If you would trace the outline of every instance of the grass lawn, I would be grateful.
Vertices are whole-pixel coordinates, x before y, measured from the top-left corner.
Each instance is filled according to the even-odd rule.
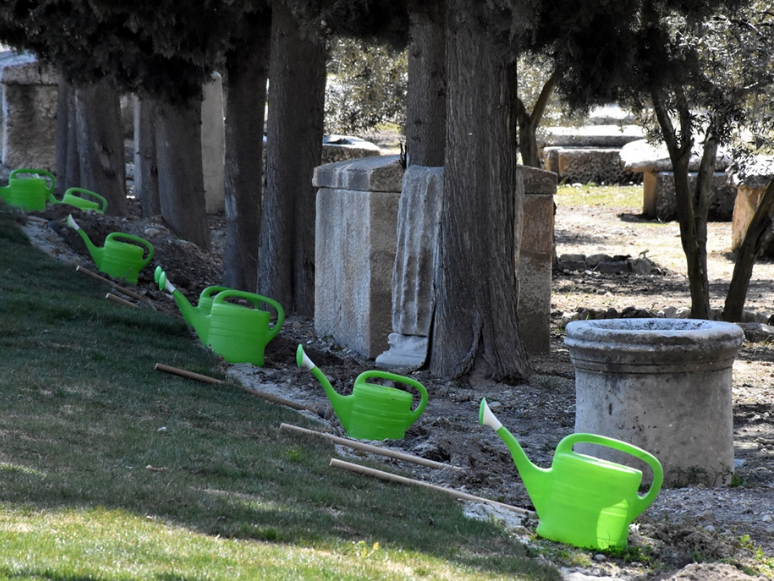
[[[220,360],[198,344],[181,318],[147,309],[129,309],[104,300],[108,287],[56,262],[31,246],[15,222],[16,215],[0,204],[0,562],[0,579],[102,580],[319,579],[560,579],[557,571],[538,562],[528,551],[495,524],[465,519],[457,502],[423,489],[390,484],[328,467],[334,448],[322,439],[308,439],[278,431],[281,421],[314,427],[294,411],[257,400],[230,383],[216,387],[153,371],[156,361],[223,378]]]

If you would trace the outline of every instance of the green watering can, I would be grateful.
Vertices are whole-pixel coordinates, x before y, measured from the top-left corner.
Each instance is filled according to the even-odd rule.
[[[206,344],[216,353],[230,363],[250,363],[260,367],[264,365],[264,353],[266,345],[278,334],[284,321],[284,311],[280,304],[272,299],[248,292],[229,289],[219,292],[214,297],[211,304]],[[261,303],[270,305],[277,311],[277,319],[273,327],[269,327],[271,314],[258,308]],[[242,299],[252,304],[253,308],[228,302],[229,298]]]
[[[85,243],[97,267],[100,271],[118,279],[123,279],[134,284],[137,283],[139,271],[150,263],[154,253],[152,245],[146,240],[138,236],[119,232],[114,232],[108,235],[102,248],[96,247],[90,240],[84,231],[80,228],[71,215],[67,217],[67,225],[78,233]],[[121,242],[119,238],[128,240],[134,243]],[[143,257],[147,249],[147,257]]]
[[[50,204],[68,204],[79,208],[83,210],[93,210],[100,213],[104,213],[107,208],[107,202],[105,198],[95,192],[81,188],[73,187],[65,191],[62,200],[58,200],[52,193],[49,197]],[[87,195],[88,198],[82,197]]]
[[[378,370],[365,371],[356,378],[351,396],[343,396],[337,393],[320,369],[312,362],[299,344],[297,351],[297,365],[311,371],[322,385],[342,425],[349,436],[356,439],[378,440],[403,438],[407,429],[418,419],[427,405],[428,395],[425,386],[410,378]],[[412,412],[411,408],[413,397],[411,393],[391,387],[367,383],[367,378],[379,378],[409,385],[419,391],[421,398],[420,402]]]
[[[580,433],[568,435],[558,444],[550,469],[539,468],[529,461],[519,443],[495,417],[483,398],[480,407],[479,422],[495,430],[508,447],[529,495],[539,516],[538,535],[550,540],[590,549],[622,548],[627,545],[629,524],[655,501],[663,480],[663,470],[658,460],[646,451],[624,442],[599,435]],[[639,495],[638,491],[642,478],[642,472],[634,468],[574,452],[572,447],[578,443],[590,443],[605,446],[631,455],[645,462],[653,470],[653,483],[645,495]]]
[[[0,187],[0,196],[8,205],[18,207],[28,211],[42,211],[46,209],[46,202],[52,194],[55,186],[55,178],[49,171],[38,169],[16,169],[10,173],[8,186]],[[48,186],[46,179],[51,182]],[[18,177],[24,175],[27,177]]]
[[[184,319],[196,332],[203,344],[207,345],[208,341],[213,295],[223,291],[233,290],[223,286],[211,286],[204,289],[199,297],[198,306],[194,307],[181,292],[174,287],[167,277],[161,266],[157,266],[154,273],[154,279],[159,285],[159,289],[169,292],[173,297]]]

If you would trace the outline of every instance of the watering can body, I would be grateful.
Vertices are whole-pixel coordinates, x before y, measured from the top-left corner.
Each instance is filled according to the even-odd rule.
[[[95,192],[81,188],[72,187],[66,190],[61,200],[56,199],[52,193],[49,197],[49,202],[53,204],[68,204],[79,208],[83,210],[93,210],[100,213],[104,213],[107,208],[107,200],[103,197]]]
[[[247,292],[229,289],[220,292],[212,299],[206,343],[212,350],[230,363],[251,363],[257,366],[263,366],[265,347],[279,332],[284,321],[284,311],[279,303],[269,298]],[[268,304],[277,311],[277,319],[273,327],[270,327],[271,313],[258,309],[260,304]],[[253,308],[228,302],[228,298],[242,299],[252,304]]]
[[[403,439],[406,431],[420,416],[426,407],[428,399],[427,391],[422,384],[410,378],[378,370],[367,371],[359,375],[354,383],[352,394],[348,396],[338,394],[324,375],[305,354],[300,344],[297,353],[297,364],[308,369],[319,379],[342,425],[349,436],[356,439],[380,440],[389,439]],[[411,393],[392,387],[369,383],[369,378],[378,378],[404,384],[414,388],[420,393],[420,401],[414,410],[411,409],[413,398]]]
[[[622,441],[593,434],[578,433],[567,436],[558,444],[550,470],[539,468],[529,461],[515,438],[496,420],[482,399],[480,421],[493,428],[507,444],[539,517],[538,534],[545,538],[583,548],[601,549],[626,547],[628,539],[628,527],[635,518],[650,506],[657,496],[663,481],[663,470],[658,460],[646,451]],[[589,443],[609,447],[634,456],[645,462],[653,470],[653,481],[649,490],[642,496],[638,492],[642,479],[642,472],[635,468],[575,452],[573,446],[579,443]]]
[[[68,225],[76,230],[86,245],[98,269],[112,277],[125,280],[133,284],[137,283],[139,271],[150,263],[154,253],[153,247],[147,240],[135,235],[118,232],[113,232],[106,237],[103,247],[96,247],[71,216],[68,216]],[[124,243],[121,239],[129,241]]]
[[[18,207],[28,211],[42,211],[46,209],[46,203],[55,188],[55,178],[49,171],[37,169],[16,169],[10,173],[8,186],[0,187],[0,196],[8,205]]]
[[[168,282],[167,277],[161,266],[157,266],[154,272],[154,279],[159,285],[159,290],[165,290],[171,293],[183,317],[190,326],[195,330],[201,341],[205,346],[207,343],[212,303],[215,295],[220,292],[229,290],[233,290],[228,287],[220,286],[211,286],[204,289],[201,293],[196,307],[193,306],[181,292]]]

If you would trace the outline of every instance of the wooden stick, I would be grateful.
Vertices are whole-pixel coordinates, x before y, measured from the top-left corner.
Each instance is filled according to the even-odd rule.
[[[95,273],[81,266],[77,266],[76,271],[96,279],[107,283],[114,287],[115,290],[137,300],[146,301],[149,299],[135,292],[115,284],[114,282]]]
[[[280,405],[283,405],[292,409],[309,411],[317,415],[322,417],[323,414],[315,408],[286,399],[269,393],[248,388],[240,385],[239,388],[249,394]],[[218,384],[226,383],[218,379],[159,363],[156,363],[155,369],[161,371],[187,378],[209,383]]]
[[[206,383],[215,384],[223,384],[226,383],[222,380],[175,367],[169,366],[162,363],[156,363],[154,369],[186,378],[195,380]]]
[[[48,220],[44,218],[39,217],[30,215],[27,215],[27,220],[40,225],[45,224],[49,221]]]
[[[308,429],[293,425],[282,423],[279,429],[310,435],[320,436],[330,440],[335,443],[352,448],[417,464],[440,469],[449,469],[461,472],[462,468],[455,466],[387,449],[340,437],[330,434]]]
[[[120,305],[135,308],[139,308],[139,306],[134,304],[111,293],[107,293],[106,298],[107,299],[112,302]]]
[[[534,512],[488,499],[468,494],[463,492],[417,480],[408,478],[382,471],[343,461],[333,458],[330,462],[330,466],[358,473],[375,477],[387,481],[420,486],[448,494],[456,498],[477,502],[481,502],[514,512],[519,515],[534,518],[537,516]]]

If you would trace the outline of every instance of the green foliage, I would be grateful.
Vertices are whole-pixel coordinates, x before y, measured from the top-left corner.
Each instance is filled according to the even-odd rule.
[[[329,75],[326,91],[325,119],[326,133],[360,133],[385,123],[404,125],[408,79],[406,51],[396,51],[385,46],[370,44],[360,40],[339,39],[332,42],[328,67]]]
[[[200,95],[202,84],[216,67],[229,44],[231,31],[246,11],[258,9],[266,3],[260,0],[194,0],[178,3],[171,0],[128,2],[116,2],[112,0],[9,0],[0,4],[0,39],[17,48],[31,50],[52,63],[71,82],[77,85],[92,83],[107,77],[119,90],[136,92],[143,96],[161,97],[173,102],[181,102]]]

